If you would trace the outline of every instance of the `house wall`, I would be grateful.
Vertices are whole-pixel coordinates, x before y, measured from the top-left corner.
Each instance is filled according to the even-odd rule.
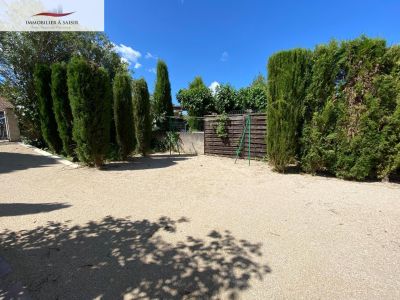
[[[185,132],[180,132],[181,133],[179,133],[182,144],[181,142],[181,148],[184,153],[191,154],[204,154],[204,132],[191,132],[193,133]]]
[[[5,114],[7,125],[8,133],[8,137],[10,141],[19,141],[20,139],[20,132],[17,119],[12,108],[9,108],[5,109]]]

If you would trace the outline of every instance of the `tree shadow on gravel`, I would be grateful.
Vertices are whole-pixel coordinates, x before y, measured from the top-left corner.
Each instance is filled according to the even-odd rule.
[[[0,217],[4,217],[25,215],[41,213],[46,212],[50,212],[56,210],[70,207],[71,205],[63,203],[0,203]]]
[[[47,167],[51,165],[57,164],[56,160],[52,158],[39,155],[27,154],[7,152],[0,152],[0,173],[10,173],[16,171],[24,170],[32,168]]]
[[[132,222],[128,219],[119,219],[107,217],[99,222],[91,222],[83,226],[71,226],[67,223],[50,223],[44,227],[39,227],[33,230],[16,232],[6,231],[0,234],[0,252],[13,268],[12,277],[7,281],[18,280],[25,284],[31,297],[39,299],[121,299],[125,296],[129,299],[200,299],[225,298],[236,299],[240,291],[248,289],[252,279],[262,280],[270,270],[268,266],[260,263],[262,259],[261,244],[254,244],[245,240],[238,240],[228,231],[221,232],[213,231],[203,238],[188,236],[183,242],[171,243],[166,240],[177,231],[177,227],[188,221],[185,217],[176,221],[163,217],[155,222],[144,220]]]
[[[144,157],[134,158],[130,161],[115,162],[111,162],[104,165],[101,169],[103,171],[123,171],[138,170],[155,169],[166,168],[177,164],[177,162],[187,160],[194,155],[170,155],[172,156],[164,155],[156,155]]]

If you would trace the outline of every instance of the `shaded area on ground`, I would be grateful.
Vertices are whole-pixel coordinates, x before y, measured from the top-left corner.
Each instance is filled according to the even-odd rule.
[[[153,169],[166,168],[177,164],[177,162],[189,159],[195,155],[188,155],[184,154],[180,155],[172,155],[156,155],[148,156],[144,157],[134,158],[128,161],[116,162],[111,162],[104,165],[100,170],[107,171],[121,171],[140,170]]]
[[[64,203],[0,203],[0,217],[25,215],[34,214],[53,211],[56,210],[70,207],[71,205]]]
[[[154,223],[148,220],[132,221],[128,219],[117,219],[110,216],[98,222],[93,221],[81,226],[69,226],[69,222],[63,223],[51,222],[46,226],[27,231],[12,232],[6,231],[0,233],[0,255],[4,256],[12,266],[17,280],[26,285],[31,296],[40,299],[52,298],[81,299],[122,299],[126,294],[135,299],[175,299],[194,298],[209,299],[224,293],[234,300],[240,291],[249,288],[251,280],[256,279],[261,280],[270,270],[268,266],[260,263],[262,259],[261,244],[254,244],[245,240],[238,240],[228,231],[221,232],[213,231],[203,238],[188,236],[183,242],[171,243],[161,236],[172,234],[188,220],[184,217],[176,221],[163,217]]]
[[[0,174],[5,173],[10,173],[16,171],[24,170],[32,168],[46,167],[58,163],[55,159],[39,155],[27,154],[12,152],[0,152]]]

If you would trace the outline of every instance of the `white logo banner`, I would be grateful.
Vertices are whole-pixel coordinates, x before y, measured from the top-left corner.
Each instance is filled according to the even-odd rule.
[[[104,0],[0,0],[0,31],[104,31]]]

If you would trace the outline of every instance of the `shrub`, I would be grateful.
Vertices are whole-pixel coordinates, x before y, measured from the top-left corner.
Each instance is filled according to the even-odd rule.
[[[177,99],[184,109],[188,110],[188,122],[190,130],[193,131],[201,130],[202,122],[197,117],[202,117],[206,114],[211,113],[213,108],[213,98],[212,94],[210,90],[204,83],[200,77],[195,77],[195,79],[190,83],[188,88],[179,90],[176,96]]]
[[[150,105],[149,94],[147,85],[146,81],[142,78],[133,82],[133,106],[134,118],[136,137],[137,147],[137,151],[144,155],[148,154],[150,144],[151,136],[151,128],[150,109]]]
[[[167,150],[168,148],[171,156],[172,152],[172,151],[180,153],[180,152],[182,141],[178,132],[167,131],[165,139],[167,146]]]
[[[224,113],[228,113],[239,108],[239,107],[236,106],[237,94],[235,88],[228,84],[224,84],[226,85],[221,85],[217,87],[215,96],[214,97],[214,105],[216,112],[220,114]]]
[[[267,110],[267,152],[270,162],[278,172],[283,172],[289,164],[295,163],[300,149],[300,135],[303,122],[302,115],[306,88],[308,84],[310,61],[310,52],[302,49],[295,49],[293,50],[280,52],[271,56],[268,62],[268,84],[269,90]]]
[[[73,152],[72,127],[72,114],[69,100],[68,96],[67,79],[67,68],[65,63],[56,63],[51,66],[51,93],[53,101],[53,105],[55,118],[57,125],[59,135],[62,142],[63,150],[66,155],[73,156]]]
[[[114,79],[113,89],[114,103],[114,116],[116,131],[116,136],[122,158],[124,159],[134,150],[135,142],[135,138],[133,114],[131,79],[130,75],[126,71],[122,71],[117,73]]]
[[[89,165],[94,165],[99,168],[102,165],[109,146],[110,130],[111,104],[112,99],[110,79],[105,69],[96,66],[80,57],[74,57],[69,64],[67,69],[68,79],[68,89],[73,118],[73,138],[77,145],[76,151],[80,160]]]
[[[347,41],[340,44],[333,42],[326,46],[318,46],[313,55],[313,62],[311,83],[307,91],[305,117],[302,142],[302,166],[305,171],[313,173],[321,171],[325,171],[344,178],[362,180],[366,178],[384,178],[399,172],[399,151],[400,147],[399,108],[400,84],[399,86],[400,47],[387,48],[385,41],[378,39],[370,39],[362,37],[351,41]]]
[[[39,106],[41,129],[43,137],[47,145],[51,151],[58,153],[61,151],[62,145],[57,129],[57,125],[53,110],[53,99],[52,101],[50,82],[51,84],[51,70],[49,66],[43,64],[39,64],[35,66],[34,77],[34,81],[36,93],[39,101]]]
[[[171,89],[168,72],[167,66],[165,62],[160,59],[157,64],[157,73],[156,77],[155,90],[153,95],[154,101],[154,111],[155,117],[158,121],[156,125],[162,130],[166,131],[168,128],[168,119],[165,117],[173,116],[173,110],[171,94]]]
[[[224,113],[220,115],[219,115],[216,121],[217,121],[217,124],[215,129],[216,131],[217,136],[222,139],[226,139],[228,136],[228,132],[227,128],[229,120],[228,114]]]

